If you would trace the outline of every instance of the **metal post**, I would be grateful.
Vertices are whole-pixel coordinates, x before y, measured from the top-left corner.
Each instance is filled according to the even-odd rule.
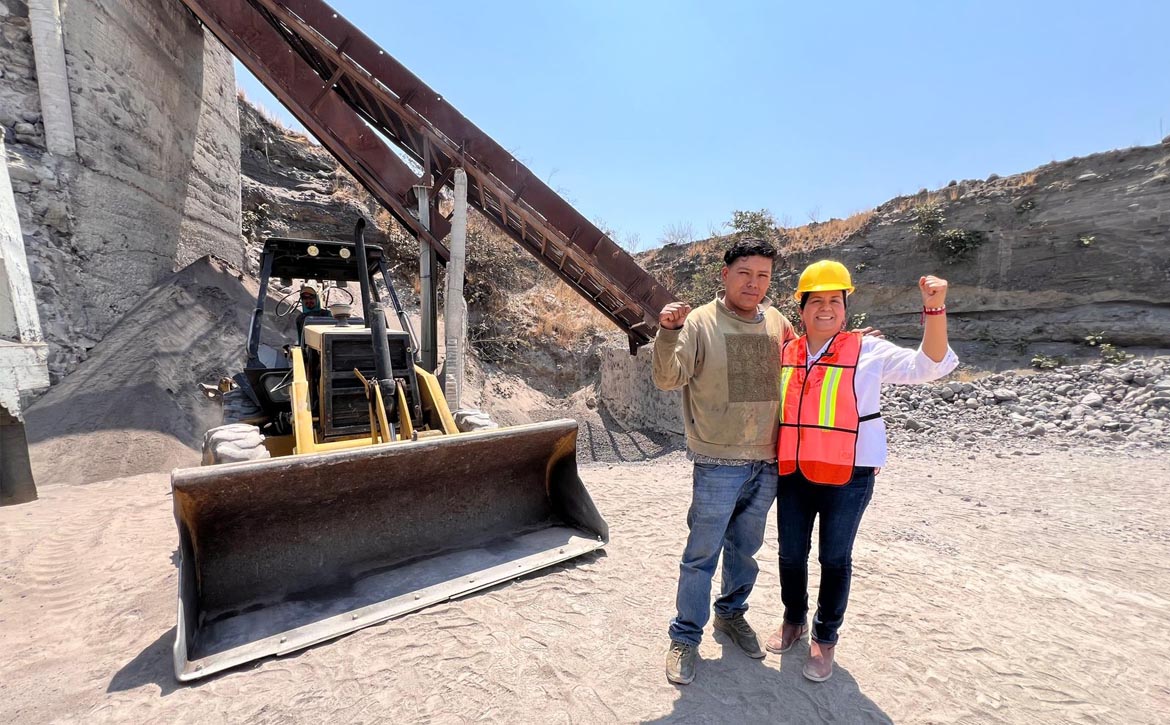
[[[444,372],[445,394],[450,410],[455,411],[462,409],[462,391],[464,379],[464,351],[466,336],[466,305],[463,294],[463,288],[466,252],[467,212],[467,177],[465,171],[461,168],[454,171],[454,207],[449,241],[450,259],[447,266],[445,308],[445,353]]]
[[[437,289],[434,282],[437,263],[435,251],[426,241],[420,239],[420,305],[421,367],[429,372],[434,372],[437,367]],[[423,227],[430,231],[430,217],[429,188],[422,185],[413,186],[418,202],[418,217]]]

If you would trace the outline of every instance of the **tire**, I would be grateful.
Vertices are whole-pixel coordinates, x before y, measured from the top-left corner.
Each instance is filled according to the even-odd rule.
[[[235,388],[223,394],[222,398],[223,414],[223,424],[227,425],[242,422],[265,415],[263,409],[254,402],[242,388]]]
[[[220,426],[208,430],[204,438],[202,457],[202,465],[215,465],[223,463],[268,459],[271,453],[263,446],[264,437],[257,426],[239,423]]]

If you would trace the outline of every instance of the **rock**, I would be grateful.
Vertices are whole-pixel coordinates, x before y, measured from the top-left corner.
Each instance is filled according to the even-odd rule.
[[[916,431],[926,430],[927,425],[913,418],[907,418],[904,424],[905,430]]]
[[[1104,399],[1100,394],[1094,393],[1088,393],[1080,399],[1079,404],[1093,408],[1100,408],[1104,403]]]
[[[1008,388],[1000,387],[993,390],[993,395],[996,401],[1000,403],[1018,400],[1019,398],[1018,394],[1014,391]]]
[[[62,200],[56,199],[48,203],[43,218],[44,225],[63,233],[67,233],[70,229],[70,223],[67,204]]]
[[[982,404],[977,398],[970,398],[965,401],[965,407],[971,409],[980,408]]]
[[[11,161],[10,159],[8,169],[11,181],[21,181],[31,183],[35,183],[40,180],[35,169],[19,161]]]

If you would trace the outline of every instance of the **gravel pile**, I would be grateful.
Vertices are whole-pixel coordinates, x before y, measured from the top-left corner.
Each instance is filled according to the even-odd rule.
[[[882,408],[892,445],[919,444],[927,437],[976,448],[1008,439],[1064,448],[1075,442],[1105,443],[1111,450],[1167,447],[1170,443],[1170,356],[1131,360],[1119,365],[1096,363],[1038,372],[1003,372],[968,381],[953,380],[918,386],[884,386],[882,396]]]

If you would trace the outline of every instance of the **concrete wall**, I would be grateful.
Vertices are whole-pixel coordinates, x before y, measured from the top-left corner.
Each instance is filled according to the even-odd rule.
[[[685,434],[681,413],[681,392],[663,392],[655,387],[651,378],[651,345],[641,347],[637,356],[630,356],[626,350],[608,348],[603,351],[600,374],[600,402],[615,419],[628,429],[651,430],[680,434]]]
[[[159,279],[209,252],[241,266],[239,170],[239,130],[234,73],[229,54],[201,28],[192,15],[176,0],[60,0],[77,158],[60,157],[46,151],[25,0],[0,0],[0,67],[0,119],[9,144],[8,160],[45,336],[50,345],[50,370],[55,380],[75,367],[123,314]]]

